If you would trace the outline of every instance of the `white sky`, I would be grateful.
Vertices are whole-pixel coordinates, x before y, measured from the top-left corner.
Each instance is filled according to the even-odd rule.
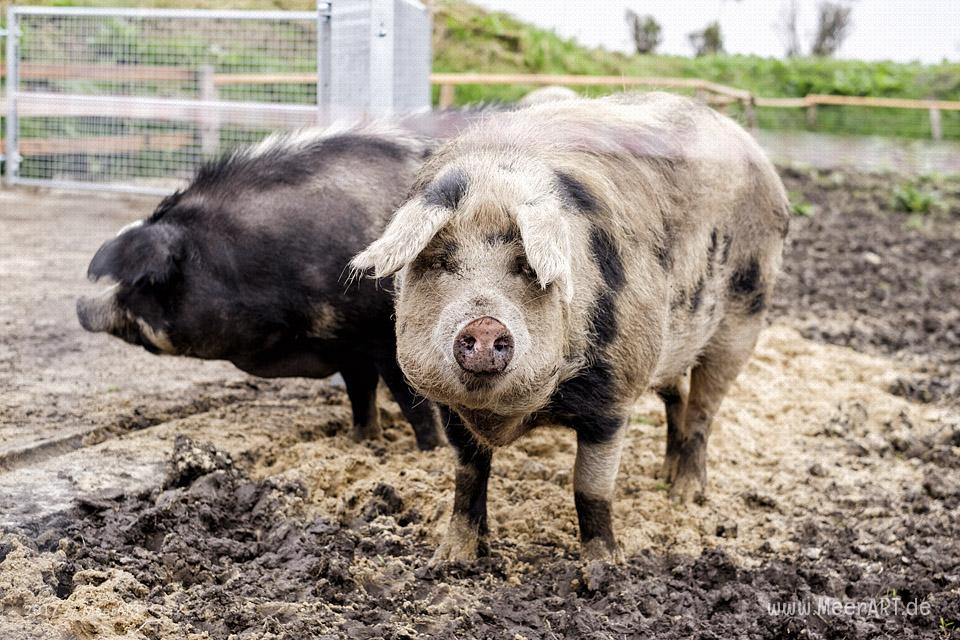
[[[630,50],[630,41],[624,17],[625,9],[630,8],[642,15],[651,13],[663,27],[663,43],[659,49],[661,53],[693,55],[686,35],[719,17],[727,52],[779,57],[783,55],[784,43],[775,26],[781,19],[784,0],[593,0],[473,0],[477,4],[489,8],[509,12],[526,21],[554,30],[562,36],[575,38],[584,45],[600,45],[612,50]],[[853,0],[852,31],[838,53],[837,57],[876,60],[939,62],[945,58],[952,61],[960,60],[960,0]],[[800,39],[806,54],[814,30],[818,0],[800,0]]]

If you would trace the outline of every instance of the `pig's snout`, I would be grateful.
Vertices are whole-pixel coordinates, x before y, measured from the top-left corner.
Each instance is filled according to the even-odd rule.
[[[113,328],[116,318],[115,310],[101,298],[95,298],[81,297],[77,300],[76,307],[76,311],[79,322],[83,329],[89,332],[106,332]]]
[[[511,360],[514,352],[514,339],[507,327],[493,317],[484,316],[469,323],[459,332],[454,341],[454,356],[460,367],[468,372],[476,374],[497,374],[503,372]]]

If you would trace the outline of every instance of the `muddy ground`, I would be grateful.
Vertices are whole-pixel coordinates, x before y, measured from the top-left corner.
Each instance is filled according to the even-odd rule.
[[[734,638],[944,638],[960,636],[960,220],[960,181],[942,181],[943,212],[914,219],[890,209],[894,176],[784,171],[788,188],[815,206],[814,216],[795,218],[769,330],[721,411],[711,442],[709,501],[675,509],[654,474],[664,447],[663,411],[650,396],[638,402],[618,483],[615,521],[628,561],[619,567],[579,564],[571,484],[574,437],[563,430],[545,429],[498,453],[491,482],[491,554],[474,565],[431,571],[426,565],[448,514],[452,495],[452,455],[446,450],[420,454],[393,404],[384,399],[385,436],[381,442],[358,444],[346,437],[349,412],[342,391],[322,381],[257,381],[223,365],[155,357],[116,341],[81,332],[72,314],[73,298],[90,289],[81,276],[94,249],[118,227],[148,212],[150,200],[0,191],[0,529],[0,637],[5,638]]]

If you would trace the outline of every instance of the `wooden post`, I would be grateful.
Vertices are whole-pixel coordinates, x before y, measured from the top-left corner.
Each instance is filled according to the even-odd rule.
[[[440,109],[447,109],[453,106],[455,99],[455,85],[451,83],[444,83],[440,85],[439,105]]]
[[[808,129],[815,129],[817,120],[817,107],[816,103],[810,103],[806,108],[806,124]]]
[[[213,156],[218,152],[220,144],[220,113],[213,109],[204,111],[200,128],[200,143],[202,155],[209,157]],[[214,69],[212,65],[206,64],[199,67],[198,80],[200,99],[206,102],[216,102],[218,98],[218,91],[215,82]]]
[[[744,108],[745,118],[748,128],[753,129],[757,129],[757,117],[754,99],[752,95],[749,99],[744,100]]]
[[[932,107],[929,112],[932,139],[938,141],[942,140],[943,138],[941,115],[941,110]]]

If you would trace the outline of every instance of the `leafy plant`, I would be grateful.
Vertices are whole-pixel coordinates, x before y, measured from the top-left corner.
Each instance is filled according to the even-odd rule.
[[[919,188],[913,184],[906,184],[897,188],[894,193],[894,206],[897,210],[909,213],[922,214],[928,214],[932,212],[935,206],[939,205],[939,201],[935,193],[926,191]]]
[[[955,628],[955,621],[946,619],[942,616],[940,616],[939,621],[939,629],[942,637],[947,638],[951,637]]]
[[[807,217],[812,217],[815,212],[815,206],[811,203],[805,200],[802,193],[793,191],[789,193],[791,210],[794,216]]]

